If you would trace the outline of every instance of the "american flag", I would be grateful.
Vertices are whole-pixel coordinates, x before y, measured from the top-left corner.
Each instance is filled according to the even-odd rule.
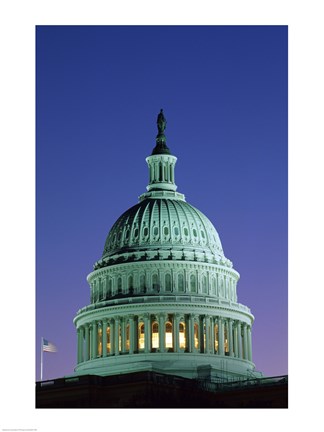
[[[56,352],[57,350],[56,346],[54,344],[43,338],[43,351],[46,352]]]

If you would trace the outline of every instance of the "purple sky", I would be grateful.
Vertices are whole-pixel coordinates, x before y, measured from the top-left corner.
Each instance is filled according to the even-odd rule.
[[[101,256],[107,234],[115,221],[125,210],[135,204],[138,196],[146,190],[148,172],[145,159],[151,152],[155,144],[157,114],[162,107],[167,119],[167,144],[178,160],[176,168],[176,184],[189,203],[198,208],[211,220],[220,236],[225,253],[241,276],[238,286],[238,301],[250,307],[255,317],[253,329],[253,358],[257,369],[269,376],[288,374],[287,307],[287,47],[288,30],[286,26],[120,27],[51,27],[37,27],[36,36],[36,206],[36,379],[40,378],[40,341],[42,336],[56,344],[59,351],[55,354],[44,353],[44,380],[72,373],[76,362],[76,333],[72,322],[77,310],[89,303],[89,287],[85,279],[96,260]]]

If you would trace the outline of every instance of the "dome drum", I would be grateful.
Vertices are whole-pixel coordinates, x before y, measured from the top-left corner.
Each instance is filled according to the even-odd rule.
[[[251,336],[252,315],[238,311],[219,308],[216,313],[215,308],[210,306],[193,305],[188,303],[172,305],[165,303],[125,306],[116,306],[97,310],[95,313],[83,313],[75,321],[79,337],[82,342],[79,346],[77,372],[85,373],[94,368],[98,374],[113,374],[128,371],[139,371],[145,363],[152,364],[155,370],[196,379],[199,367],[209,366],[215,371],[220,372],[226,359],[228,372],[237,379],[246,375],[247,371],[253,371]],[[183,360],[188,363],[183,366]]]

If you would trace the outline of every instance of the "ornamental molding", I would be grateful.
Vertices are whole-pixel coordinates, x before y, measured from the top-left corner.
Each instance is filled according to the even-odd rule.
[[[193,261],[169,260],[167,261],[143,261],[127,263],[121,263],[95,270],[86,277],[89,284],[101,277],[105,277],[120,274],[127,274],[131,271],[142,271],[154,269],[181,269],[186,270],[190,269],[204,271],[212,271],[216,274],[224,276],[231,276],[237,281],[239,280],[240,276],[238,272],[232,268],[230,268],[216,264],[199,262]]]
[[[119,319],[131,315],[140,315],[142,316],[147,313],[156,315],[161,313],[170,314],[178,313],[188,315],[191,313],[196,316],[203,315],[210,315],[216,318],[227,319],[232,319],[241,323],[241,327],[244,324],[251,326],[254,320],[254,316],[251,314],[240,310],[227,307],[218,306],[217,308],[208,304],[200,305],[189,303],[178,304],[162,303],[153,303],[111,306],[78,314],[73,320],[74,324],[77,328],[83,325],[91,325],[95,321],[106,319]],[[142,308],[150,308],[150,313]],[[162,307],[164,310],[160,310]]]

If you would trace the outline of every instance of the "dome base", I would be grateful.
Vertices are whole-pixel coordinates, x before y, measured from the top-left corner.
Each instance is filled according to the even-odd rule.
[[[150,371],[183,377],[193,379],[204,379],[211,382],[220,382],[234,380],[245,379],[249,377],[262,377],[262,373],[255,371],[255,365],[249,361],[232,357],[203,354],[183,353],[154,353],[142,354],[126,355],[120,355],[90,360],[78,365],[75,369],[75,375],[94,375],[105,376],[123,374],[145,371]]]

